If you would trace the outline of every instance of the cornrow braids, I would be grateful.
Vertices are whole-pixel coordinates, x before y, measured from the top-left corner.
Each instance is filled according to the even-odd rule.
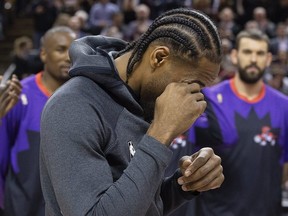
[[[212,21],[211,19],[201,12],[197,10],[188,10],[184,8],[179,8],[181,9],[177,9],[168,11],[155,19],[155,21],[159,19],[161,19],[165,16],[168,16],[177,14],[182,13],[180,14],[191,16],[191,18],[194,17],[198,19],[202,22],[207,26],[209,31],[213,34],[214,37],[212,38],[216,39],[218,39],[214,41],[219,43],[218,44],[220,51],[221,42],[216,26]]]
[[[221,52],[221,42],[216,26],[208,16],[197,10],[191,10],[183,8],[180,8],[178,9],[168,11],[155,19],[155,21],[159,19],[162,19],[164,16],[179,15],[180,12],[182,14],[180,15],[185,15],[190,16],[190,18],[195,20],[198,24],[199,25],[203,26],[208,36],[212,33],[213,37],[212,38],[216,44],[217,45],[216,48],[220,56]],[[207,29],[205,27],[206,25]]]
[[[195,21],[197,21],[198,25],[205,25],[204,28],[204,29],[209,32],[206,32],[209,37],[211,33],[213,36],[212,38],[217,45],[216,48],[220,56],[221,52],[221,42],[217,29],[216,25],[214,24],[210,18],[201,12],[197,10],[192,10],[180,8],[180,9],[171,10],[166,12],[166,14],[163,14],[156,19],[154,20],[161,19],[165,16],[175,15],[181,13],[182,15],[186,15],[191,16],[191,19],[196,18]],[[207,29],[205,27],[206,25]]]
[[[160,20],[156,23],[154,27],[155,29],[161,26],[168,25],[172,23],[178,24],[182,25],[187,28],[187,27],[192,29],[198,34],[199,34],[201,41],[203,45],[203,46],[210,45],[204,42],[208,40],[208,36],[205,34],[204,33],[202,28],[201,28],[202,26],[197,25],[193,19],[189,20],[186,18],[188,17],[182,16],[181,15],[177,17],[174,16],[165,18],[165,19]],[[208,47],[206,48],[212,48],[210,47],[212,46]]]
[[[180,50],[185,48],[185,45],[189,45],[188,51],[189,50],[191,54],[189,56],[193,57],[198,55],[200,51],[198,47],[198,49],[196,49],[197,44],[190,44],[190,40],[187,40],[187,36],[182,33],[170,31],[167,31],[157,30],[147,39],[142,41],[144,42],[138,45],[140,46],[135,47],[135,48],[132,53],[132,56],[136,56],[134,58],[130,58],[128,62],[127,74],[126,75],[127,80],[126,78],[127,81],[132,73],[133,67],[137,62],[139,62],[142,57],[143,56],[135,53],[144,53],[149,45],[149,41],[154,41],[158,39],[163,39],[170,42],[170,45],[176,49]],[[129,67],[130,64],[130,69]]]
[[[148,29],[138,40],[134,41],[118,54],[118,56],[132,50],[132,54],[128,61],[127,70],[127,77],[126,81],[127,83],[137,63],[141,61],[143,55],[151,43],[155,43],[164,44],[170,47],[173,51],[175,56],[179,56],[179,58],[184,58],[188,60],[196,60],[200,58],[205,57],[212,62],[219,63],[221,60],[221,45],[220,38],[218,34],[216,26],[213,23],[206,15],[198,11],[185,8],[179,8],[177,9],[171,10],[164,13],[155,19]],[[196,65],[198,61],[194,61]]]

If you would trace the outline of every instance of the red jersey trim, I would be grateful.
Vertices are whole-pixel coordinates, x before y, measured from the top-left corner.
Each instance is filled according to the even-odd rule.
[[[258,96],[253,99],[252,100],[247,98],[247,97],[240,94],[237,89],[235,83],[235,78],[231,78],[233,79],[230,79],[230,86],[234,94],[241,99],[248,103],[256,103],[263,99],[265,95],[266,91],[266,88],[264,84],[262,86],[261,91],[260,91]]]
[[[48,97],[49,97],[53,94],[50,94],[48,90],[44,85],[41,78],[42,78],[43,72],[44,71],[37,73],[35,77],[35,80],[37,85],[42,93]]]

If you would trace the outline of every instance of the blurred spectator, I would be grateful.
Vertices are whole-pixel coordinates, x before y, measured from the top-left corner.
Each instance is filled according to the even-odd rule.
[[[281,68],[285,71],[286,77],[288,74],[288,53],[287,51],[279,50],[276,56],[274,56],[273,63],[278,65],[279,67],[283,67]]]
[[[192,0],[192,6],[193,8],[203,12],[210,16],[212,19],[216,20],[216,14],[213,14],[212,7],[213,1],[211,0]]]
[[[150,19],[154,20],[157,17],[162,13],[160,6],[161,6],[161,1],[163,0],[140,0],[139,4],[144,4],[148,6],[150,10]]]
[[[115,4],[110,2],[110,0],[100,0],[93,4],[93,5],[90,11],[89,16],[89,27],[92,34],[99,34],[102,30],[104,28],[110,25],[111,25],[112,21],[113,14],[114,14],[120,10],[118,6],[118,5]]]
[[[121,6],[121,9],[123,13],[124,17],[124,22],[126,25],[130,23],[130,22],[135,20],[136,18],[136,14],[135,9],[138,4],[139,4],[139,0],[123,0],[123,2]]]
[[[259,29],[258,23],[254,20],[250,20],[246,22],[244,26],[244,29],[247,30],[255,29]]]
[[[0,41],[5,39],[5,34],[7,29],[12,25],[13,25],[15,14],[13,5],[14,1],[12,0],[0,0]]]
[[[273,5],[275,5],[275,1],[267,0],[234,0],[234,5],[235,11],[237,15],[237,19],[236,22],[244,26],[246,22],[254,18],[253,17],[254,10],[257,6],[258,7],[268,8],[269,10],[269,15],[271,15],[271,13],[270,11],[274,11],[274,9]]]
[[[71,15],[71,16],[75,13],[78,8],[78,0],[65,0],[64,3],[64,9],[63,7],[64,12],[65,12]]]
[[[286,72],[282,67],[277,64],[274,64],[270,66],[269,71],[269,76],[266,76],[267,82],[267,84],[285,94],[288,95],[288,77],[286,76]]]
[[[74,15],[80,18],[84,24],[87,20],[88,22],[89,14],[84,10],[80,9],[76,11]]]
[[[288,0],[274,0],[276,1],[271,1],[271,4],[273,4],[273,11],[270,12],[269,16],[274,23],[285,22],[286,17],[287,19],[288,4]],[[271,7],[268,7],[268,11],[269,10]]]
[[[228,39],[223,37],[221,46],[222,50],[222,60],[221,62],[219,74],[218,81],[222,81],[234,77],[236,70],[237,72],[237,67],[232,63],[231,58],[231,51],[233,47],[232,42]]]
[[[68,26],[68,23],[71,17],[71,15],[67,13],[62,12],[58,14],[54,23],[53,22],[53,26]]]
[[[265,33],[270,37],[268,38],[273,38],[275,35],[275,25],[272,21],[271,22],[267,16],[266,11],[266,9],[262,7],[256,7],[253,11],[253,20],[257,22],[258,25],[260,30]]]
[[[45,33],[47,30],[51,28],[55,21],[57,17],[58,11],[58,9],[54,3],[54,0],[50,1],[51,0],[42,0],[35,2],[32,7],[32,11],[34,24],[34,35],[33,42],[35,50],[40,48],[40,42],[41,38]]]
[[[74,15],[75,16],[79,18],[81,22],[81,31],[86,32],[84,33],[89,34],[89,28],[88,21],[89,15],[85,10],[81,9],[80,9],[76,11]]]
[[[276,37],[270,40],[270,50],[273,55],[276,56],[280,50],[281,51],[288,52],[288,38],[287,34],[288,32],[286,32],[286,27],[284,23],[281,22],[277,24],[276,31]]]
[[[284,51],[279,51],[275,57],[274,55],[273,63],[268,69],[266,73],[265,74],[265,81],[274,88],[277,89],[285,94],[288,94],[288,76],[287,78],[288,72],[288,53]]]
[[[127,32],[125,34],[125,39],[128,41],[133,41],[139,38],[148,28],[151,25],[152,21],[150,18],[150,10],[148,6],[144,4],[141,4],[136,7],[136,20],[130,22],[127,28]]]
[[[220,11],[225,8],[227,7],[232,8],[233,8],[233,12],[235,13],[234,8],[235,1],[233,0],[213,0],[212,3],[213,1],[212,6],[212,10],[214,14],[218,14],[219,12]]]
[[[124,23],[124,18],[123,13],[119,12],[113,15],[112,24],[109,26],[105,28],[101,31],[101,35],[118,38],[120,39],[124,39],[124,33],[127,29],[127,27]]]
[[[175,8],[184,7],[185,1],[186,0],[161,0],[163,1],[158,1],[159,3],[158,9],[159,13],[161,13]]]
[[[16,66],[14,73],[20,80],[27,76],[27,75],[31,73],[30,69],[29,68],[29,54],[33,48],[33,40],[26,36],[21,36],[23,37],[16,38],[14,42],[14,47],[12,57],[13,55],[12,60],[13,62]]]
[[[241,29],[239,25],[234,21],[234,13],[232,9],[228,7],[226,7],[221,10],[219,14],[218,30],[222,38],[226,38],[230,40],[234,45],[235,37]]]
[[[147,5],[150,9],[150,19],[152,19],[153,20],[164,12],[171,9],[183,7],[192,8],[192,1],[194,2],[195,0],[144,0],[140,0],[140,4],[144,4]],[[201,2],[199,0],[196,0],[197,1]],[[207,0],[202,0],[202,1],[206,1]],[[211,0],[208,0],[209,1]]]
[[[26,36],[22,36],[17,38],[16,38],[14,42],[14,46],[12,56],[12,62],[15,64],[16,68],[14,72],[15,75],[21,80],[26,77],[32,74],[36,73],[43,68],[43,65],[41,61],[39,56],[39,52],[36,51],[38,50],[33,49],[33,43],[32,39]]]
[[[94,0],[78,0],[78,10],[82,10],[85,11],[88,15],[90,11],[93,4],[94,4]]]
[[[83,23],[80,17],[75,15],[71,17],[70,18],[68,21],[68,26],[75,32],[76,36],[76,38],[80,38],[88,35],[88,33],[84,32],[82,27]]]

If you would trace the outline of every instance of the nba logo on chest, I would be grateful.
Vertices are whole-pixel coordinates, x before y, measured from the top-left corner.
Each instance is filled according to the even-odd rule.
[[[131,140],[130,142],[129,140],[128,145],[130,154],[130,158],[133,158],[136,152],[136,151]]]

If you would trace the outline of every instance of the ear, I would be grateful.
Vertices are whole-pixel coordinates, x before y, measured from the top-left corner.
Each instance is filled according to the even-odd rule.
[[[266,67],[269,67],[272,61],[273,56],[272,53],[268,52],[267,57]]]
[[[238,61],[237,54],[238,53],[236,49],[232,49],[230,54],[231,60],[234,65],[237,65]]]
[[[41,48],[40,51],[40,57],[41,61],[45,64],[46,62],[47,54],[44,48]]]
[[[170,51],[168,47],[164,46],[158,46],[154,48],[150,55],[150,64],[153,69],[157,69],[156,68],[161,66],[166,63],[168,56],[169,58],[170,52]]]

